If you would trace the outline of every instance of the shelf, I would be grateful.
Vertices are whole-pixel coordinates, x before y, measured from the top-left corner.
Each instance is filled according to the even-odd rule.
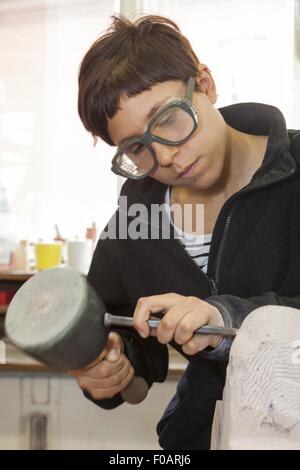
[[[60,369],[53,368],[41,363],[25,353],[16,347],[12,344],[6,339],[2,337],[2,341],[5,345],[5,362],[3,360],[0,364],[0,372],[9,370],[11,371],[15,371],[50,372],[58,372],[65,373],[67,372]]]
[[[5,363],[0,363],[0,373],[6,371],[16,371],[39,372],[50,372],[67,373],[66,371],[45,365],[41,363],[19,349],[9,342],[6,338],[1,338],[5,345]],[[168,379],[178,379],[184,371],[187,365],[187,361],[181,355],[171,348],[169,348],[170,360],[168,375]]]
[[[32,277],[37,271],[32,270],[32,271],[9,270],[0,270],[0,281],[25,281]]]

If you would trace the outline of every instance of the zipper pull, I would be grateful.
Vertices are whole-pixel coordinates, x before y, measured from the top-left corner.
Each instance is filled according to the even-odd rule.
[[[211,291],[212,295],[218,295],[218,292],[216,284],[214,280],[214,279],[209,278],[210,288],[211,286]]]

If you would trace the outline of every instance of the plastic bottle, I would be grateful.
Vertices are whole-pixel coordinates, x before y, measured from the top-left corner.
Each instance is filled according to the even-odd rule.
[[[6,196],[6,192],[4,187],[0,184],[0,269],[8,269],[11,265],[12,259],[12,255],[15,249],[16,241],[13,216]]]
[[[14,267],[16,270],[29,271],[30,269],[29,259],[28,254],[28,244],[27,240],[21,240],[17,246],[16,250],[14,254]]]
[[[88,239],[92,240],[92,250],[94,251],[95,246],[97,238],[97,230],[95,222],[93,222],[91,227],[87,227],[86,231],[85,238]]]

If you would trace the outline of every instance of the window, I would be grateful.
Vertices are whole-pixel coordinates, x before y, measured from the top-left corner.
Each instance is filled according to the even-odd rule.
[[[90,45],[106,28],[116,7],[113,0],[33,0],[0,1],[0,44],[7,46],[0,49],[0,181],[6,188],[16,221],[16,231],[18,238],[26,238],[31,240],[52,238],[54,234],[54,224],[58,224],[63,236],[72,238],[76,235],[83,236],[86,227],[95,221],[98,227],[103,228],[117,204],[117,180],[110,170],[110,163],[114,150],[100,141],[94,149],[92,138],[83,127],[77,112],[77,78],[80,61]]]

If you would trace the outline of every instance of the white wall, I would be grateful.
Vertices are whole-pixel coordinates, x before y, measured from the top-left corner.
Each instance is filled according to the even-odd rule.
[[[219,96],[217,106],[222,106],[238,102],[254,101],[271,104],[280,108],[286,117],[289,126],[293,126],[292,100],[293,92],[294,26],[294,0],[184,0],[139,0],[137,4],[136,12],[151,13],[156,13],[168,16],[176,22],[190,42],[201,62],[209,66],[216,83]],[[133,9],[129,12],[133,15]]]
[[[156,384],[151,388],[145,401],[138,405],[131,405],[125,404],[113,410],[103,410],[86,399],[82,394],[74,379],[65,375],[18,373],[10,373],[2,372],[0,376],[0,449],[30,449],[30,416],[47,416],[47,449],[136,449],[160,449],[155,429],[158,421],[168,403],[175,392],[177,380],[168,380],[162,384]]]

